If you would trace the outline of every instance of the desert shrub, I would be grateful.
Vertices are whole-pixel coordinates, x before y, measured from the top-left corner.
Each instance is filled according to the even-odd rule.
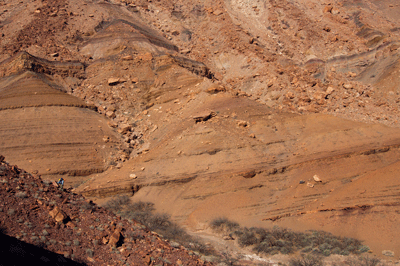
[[[322,254],[325,256],[330,256],[331,255],[331,251],[328,249],[326,249],[322,251]]]
[[[65,244],[67,246],[71,246],[71,241],[66,241]]]
[[[238,243],[241,247],[248,246],[252,246],[253,250],[258,253],[272,254],[281,253],[285,254],[292,253],[299,250],[303,253],[310,253],[327,256],[334,254],[348,255],[352,253],[356,255],[369,250],[368,246],[363,246],[359,240],[350,238],[343,238],[335,236],[327,232],[321,231],[296,232],[283,228],[275,227],[270,230],[261,228],[242,228],[237,223],[231,222],[225,218],[219,218],[212,221],[210,225],[213,230],[236,235]]]
[[[352,257],[346,260],[345,265],[350,266],[384,266],[385,264],[381,262],[378,258],[372,258],[367,256],[363,257]]]
[[[297,258],[292,258],[289,262],[289,266],[321,266],[323,265],[322,260],[320,257],[312,255],[304,255],[306,256],[295,257]]]
[[[284,254],[288,254],[292,251],[287,247],[281,247],[280,252],[280,253]]]
[[[43,236],[46,236],[50,234],[45,230],[43,230],[42,233]]]
[[[24,222],[24,225],[28,227],[28,228],[32,228],[32,223],[28,221]]]
[[[79,246],[80,245],[80,241],[76,239],[72,241],[74,242],[73,243],[75,246]]]
[[[96,228],[96,229],[100,231],[104,231],[104,229],[105,228],[101,227],[101,225]]]
[[[130,198],[126,195],[121,195],[123,196],[118,196],[106,202],[106,203],[104,206],[105,208],[110,210],[114,212],[121,211],[129,202],[130,204]]]
[[[361,253],[367,252],[371,249],[367,246],[363,245],[359,247],[358,251]]]
[[[17,192],[15,195],[16,197],[21,198],[27,198],[28,197],[26,192],[19,191],[21,192]]]
[[[189,249],[196,250],[204,254],[210,254],[213,252],[199,240],[191,236],[184,230],[170,219],[170,216],[166,214],[154,213],[154,204],[149,202],[137,202],[131,203],[128,196],[119,196],[110,200],[103,206],[124,218],[130,220],[134,220],[144,225],[143,227],[155,232],[167,239],[178,242]],[[142,237],[140,233],[136,232],[128,235],[128,237],[132,239],[139,239]]]
[[[81,210],[93,210],[95,207],[95,205],[89,202],[87,202],[85,201],[80,207]]]
[[[9,209],[7,213],[9,216],[13,216],[15,213],[15,209]]]
[[[221,217],[213,220],[210,224],[210,225],[213,230],[228,233],[226,232],[231,232],[239,228],[239,224],[235,222],[231,221],[226,218],[222,217]]]
[[[340,253],[340,255],[342,255],[346,256],[350,255],[350,252],[347,250],[342,250]]]
[[[89,257],[93,257],[94,253],[92,249],[86,249],[86,251],[85,251],[87,256]]]
[[[245,229],[239,232],[241,233],[236,233],[238,237],[238,242],[240,246],[248,246],[252,245],[257,244],[258,240],[254,232],[252,232],[252,230],[245,228],[243,228]]]
[[[302,252],[307,253],[311,252],[313,249],[313,247],[312,246],[308,246],[304,248],[303,247]]]
[[[339,247],[334,247],[336,248],[332,249],[331,253],[334,254],[340,254],[341,250]]]

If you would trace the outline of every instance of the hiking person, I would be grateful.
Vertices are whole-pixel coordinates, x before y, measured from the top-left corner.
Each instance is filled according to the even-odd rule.
[[[64,181],[65,180],[61,177],[58,181],[57,183],[60,187],[61,191],[63,189]]]

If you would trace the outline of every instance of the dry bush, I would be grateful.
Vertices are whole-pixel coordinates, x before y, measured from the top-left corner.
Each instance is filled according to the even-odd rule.
[[[361,256],[363,257],[351,257],[347,259],[344,263],[344,265],[349,266],[383,266],[387,265],[385,263],[380,261],[378,258],[374,258],[366,256]]]
[[[268,229],[252,227],[252,228],[241,227],[236,223],[224,218],[219,218],[214,220],[210,224],[211,228],[217,232],[221,232],[234,235],[237,237],[238,244],[243,247],[247,246],[251,246],[256,253],[275,254],[279,253],[286,254],[292,253],[300,250],[301,252],[327,256],[334,254],[348,255],[351,254],[362,254],[370,249],[363,245],[359,240],[351,238],[344,238],[335,236],[327,232],[319,231],[309,231],[304,233],[291,231],[287,229],[276,227],[270,230]]]
[[[291,259],[289,262],[289,266],[321,266],[323,265],[322,258],[318,256],[310,255],[304,255],[299,257]]]
[[[221,217],[213,220],[210,224],[211,228],[216,231],[224,233],[229,233],[234,231],[240,227],[238,223],[231,221],[226,218],[222,217]]]
[[[130,198],[126,195],[121,195],[123,196],[118,196],[113,198],[105,203],[103,206],[104,207],[109,210],[115,212],[121,211],[124,207],[125,206],[130,203]]]
[[[120,197],[115,197],[107,202],[104,206],[109,210],[119,214],[123,217],[130,220],[134,220],[146,226],[152,231],[154,231],[161,235],[166,239],[177,242],[189,249],[194,250],[206,255],[214,254],[214,251],[208,248],[197,238],[191,236],[184,230],[170,219],[170,216],[166,214],[154,213],[154,204],[149,202],[140,202],[131,203],[128,196],[118,196]],[[135,239],[141,237],[140,234],[133,234],[128,237]]]

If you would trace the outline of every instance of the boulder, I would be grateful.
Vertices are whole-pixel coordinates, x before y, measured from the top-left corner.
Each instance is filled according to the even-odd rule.
[[[127,124],[120,124],[118,130],[118,131],[120,134],[124,134],[130,131],[131,127],[131,125]]]
[[[109,78],[108,81],[108,85],[112,86],[116,85],[120,83],[120,79],[118,78]]]
[[[68,215],[57,206],[53,209],[53,210],[49,212],[49,214],[55,221],[60,223],[61,222],[65,223],[68,219],[69,218]]]
[[[225,92],[226,90],[223,86],[219,85],[220,86],[213,86],[207,89],[206,92],[210,94],[216,94],[220,92]]]
[[[353,88],[353,85],[349,83],[345,83],[344,85],[343,83],[343,87],[346,89],[348,89],[348,90]]]
[[[238,126],[241,127],[248,127],[249,125],[250,124],[246,121],[241,120],[237,121]]]
[[[318,175],[314,175],[313,178],[315,182],[322,182],[322,181]]]
[[[208,111],[204,111],[199,113],[192,118],[194,119],[196,123],[209,120],[210,119],[215,116],[216,116],[216,113],[212,111],[206,110]]]
[[[122,237],[120,229],[116,229],[112,235],[111,235],[109,240],[108,243],[111,247],[117,247],[117,246],[121,240],[121,236]]]

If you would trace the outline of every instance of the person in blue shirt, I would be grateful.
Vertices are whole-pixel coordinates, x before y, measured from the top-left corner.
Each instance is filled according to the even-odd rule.
[[[57,183],[60,187],[61,191],[63,189],[64,181],[65,180],[61,177],[58,181]]]

